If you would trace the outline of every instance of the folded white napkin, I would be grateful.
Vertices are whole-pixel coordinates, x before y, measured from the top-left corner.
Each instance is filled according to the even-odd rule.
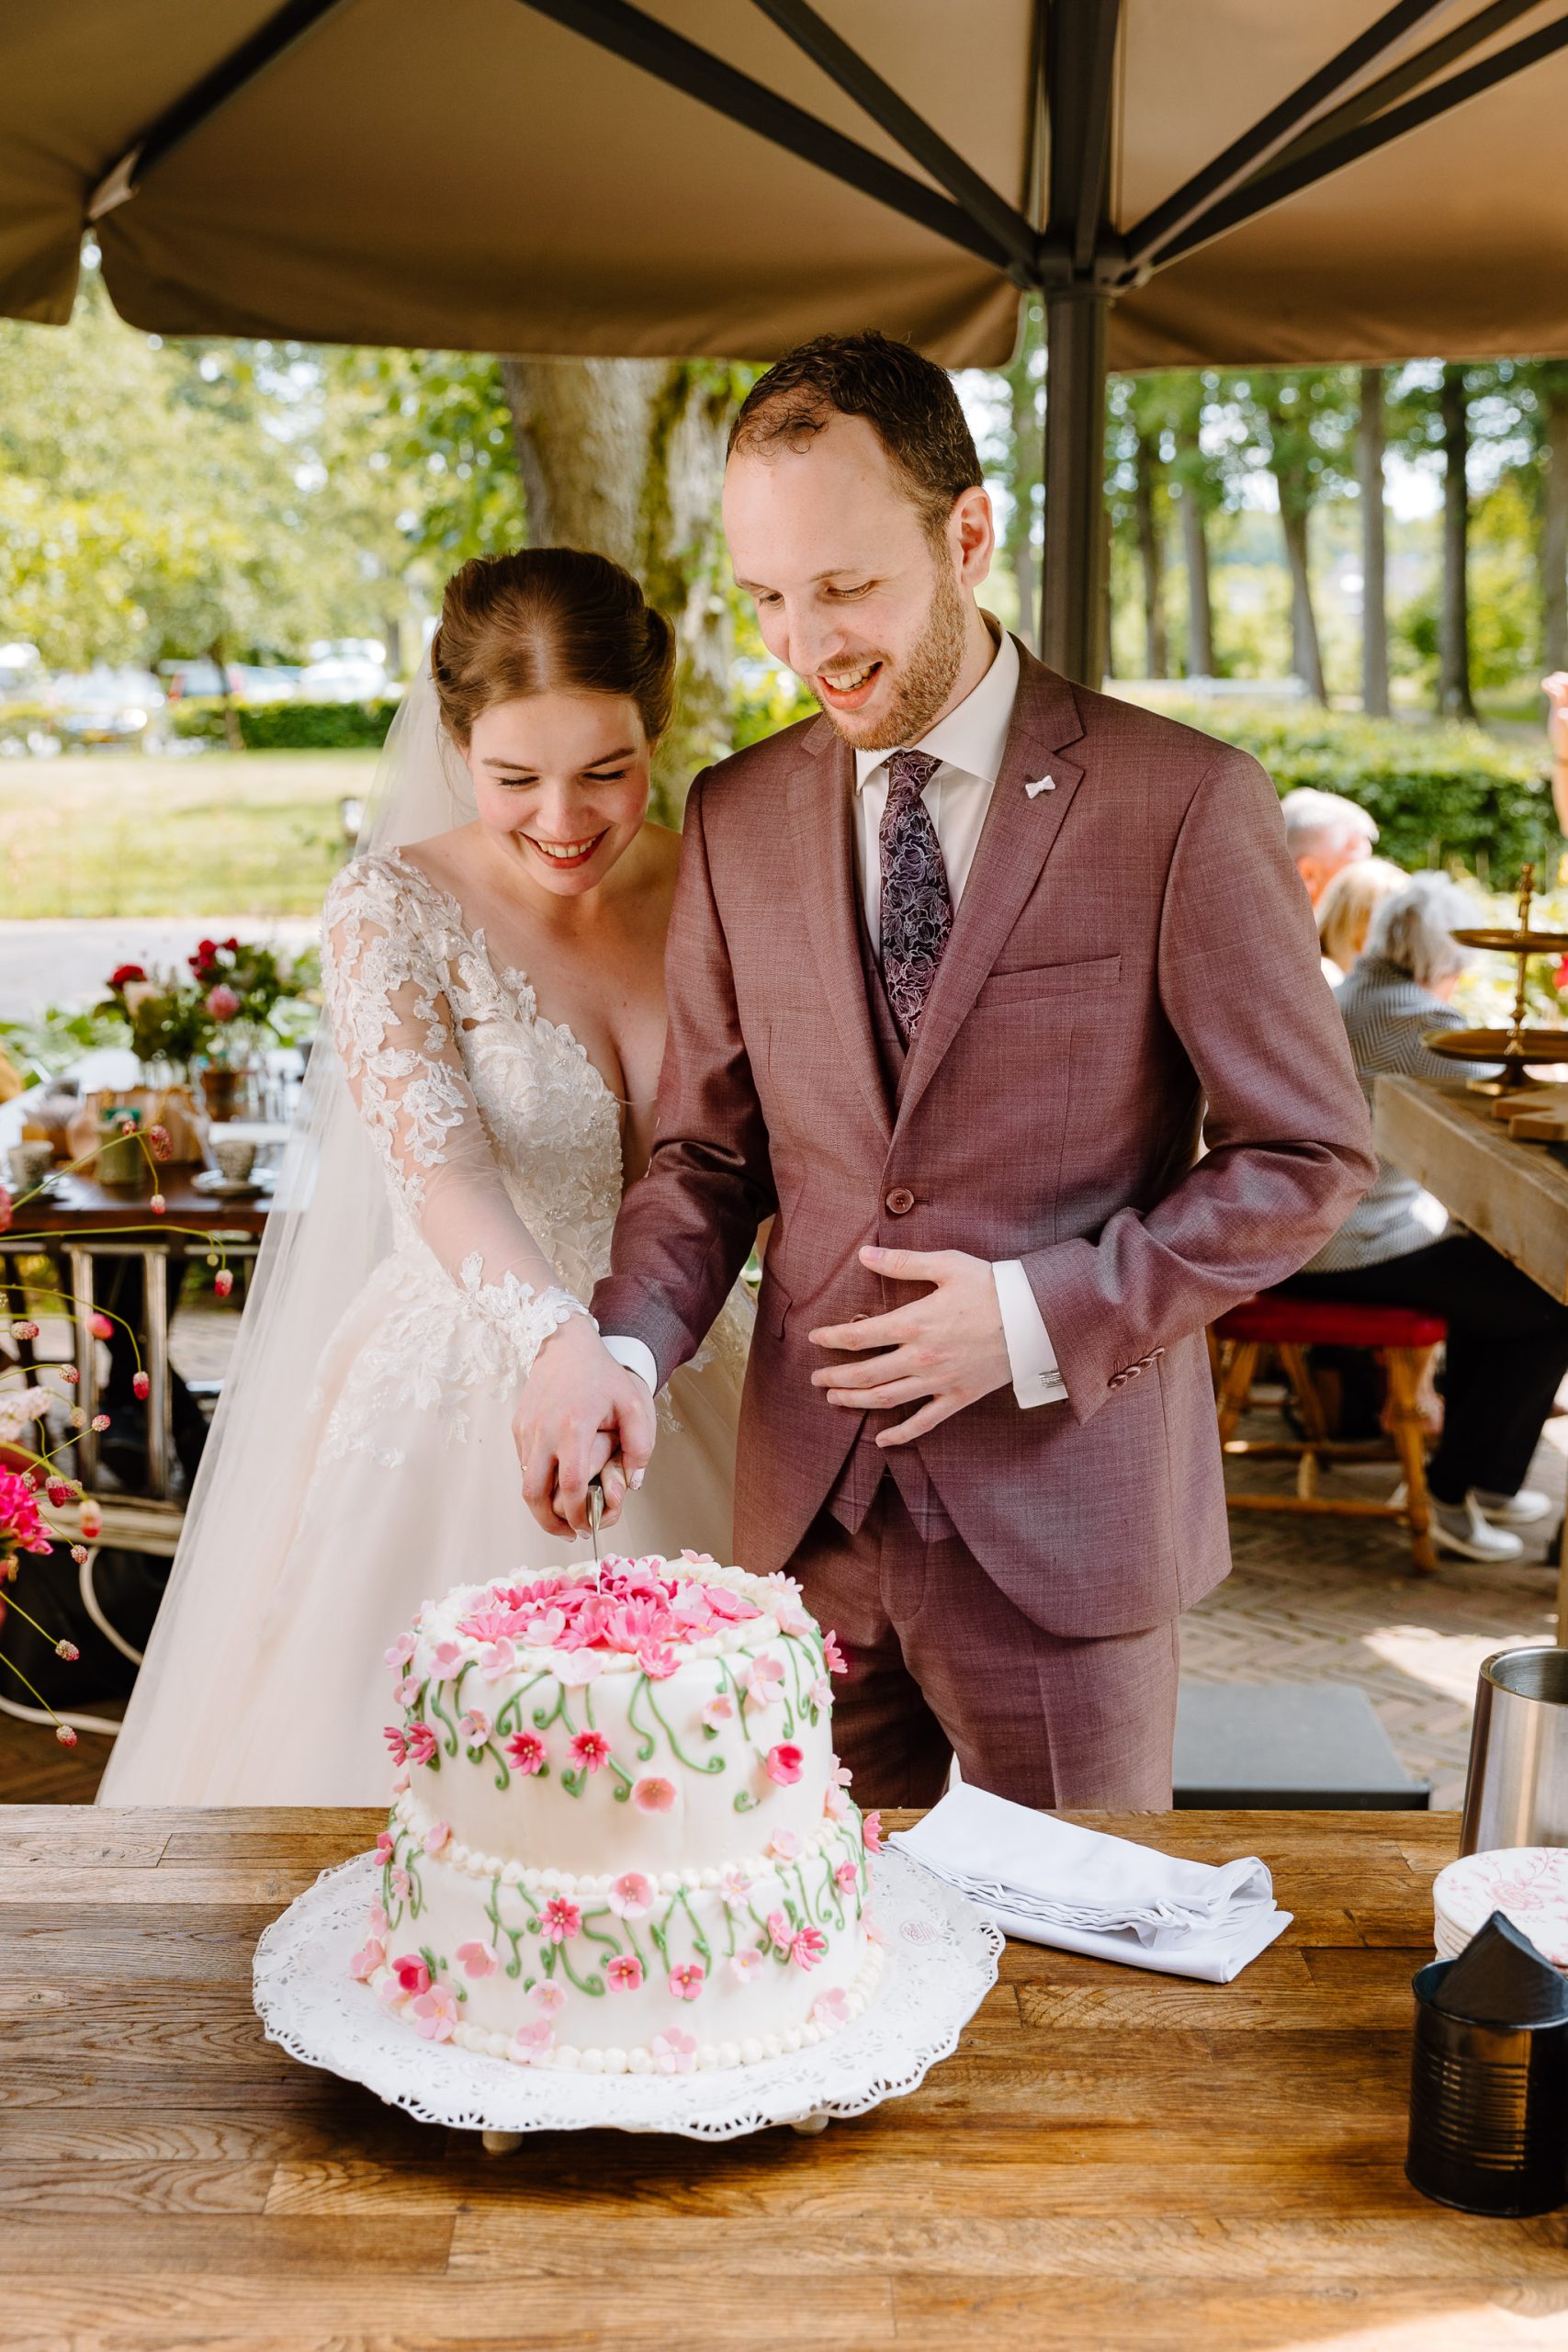
[[[1282,1932],[1292,1916],[1276,1908],[1268,1866],[1251,1856],[1219,1866],[1185,1860],[1037,1813],[962,1781],[912,1830],[894,1833],[893,1843],[967,1898],[1011,1936],[1160,1972],[1227,1984]]]

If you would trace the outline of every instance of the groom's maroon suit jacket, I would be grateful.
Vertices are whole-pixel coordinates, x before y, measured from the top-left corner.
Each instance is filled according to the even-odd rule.
[[[1299,1268],[1337,1227],[1375,1172],[1367,1115],[1269,778],[1243,752],[1131,705],[1072,685],[1021,651],[1021,678],[1002,769],[953,932],[895,1101],[890,1100],[869,1020],[852,838],[853,758],[824,718],[796,726],[708,770],[691,789],[667,960],[670,1021],[652,1161],[619,1213],[610,1272],[592,1301],[602,1330],[641,1338],[666,1376],[698,1348],[768,1215],[775,1210],[742,1409],[736,1490],[735,1557],[758,1573],[783,1567],[837,1482],[864,1417],[828,1405],[807,1378],[827,1358],[807,1334],[919,1295],[861,1267],[863,1244],[1021,1259],[1066,1381],[1069,1401],[1023,1410],[1005,1385],[919,1440],[920,1460],[954,1527],[991,1578],[1046,1630],[1072,1637],[1121,1634],[1163,1623],[1221,1580],[1230,1560],[1204,1326],[1229,1306]]]

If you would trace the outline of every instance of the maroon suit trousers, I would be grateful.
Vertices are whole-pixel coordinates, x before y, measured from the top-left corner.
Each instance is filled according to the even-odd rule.
[[[1171,1803],[1171,1757],[1178,1684],[1179,1627],[1174,1618],[1142,1632],[1077,1640],[1043,1630],[1000,1590],[956,1535],[920,1536],[893,1480],[885,1478],[858,1529],[852,1531],[825,1508],[789,1563],[814,1615],[840,1636],[850,1668],[834,1685],[834,1738],[861,1806],[931,1805],[941,1795],[954,1755],[965,1781],[1032,1807],[1164,1810]]]

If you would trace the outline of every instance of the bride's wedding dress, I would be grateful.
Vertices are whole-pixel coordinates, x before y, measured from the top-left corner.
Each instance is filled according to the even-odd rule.
[[[571,1032],[543,1018],[525,974],[499,967],[456,901],[397,851],[360,857],[337,878],[326,904],[326,996],[338,1057],[390,1193],[390,1245],[328,1338],[293,1435],[310,1458],[278,1462],[276,1476],[297,1488],[276,1561],[236,1580],[231,1612],[254,1611],[238,1630],[218,1618],[213,1590],[185,1592],[177,1576],[98,1799],[101,1804],[379,1804],[385,1797],[389,1680],[381,1655],[423,1601],[458,1581],[588,1558],[586,1545],[544,1537],[525,1510],[509,1425],[517,1390],[538,1349],[605,1271],[623,1180],[619,1104]],[[694,1363],[677,1373],[661,1399],[654,1463],[607,1543],[631,1553],[701,1548],[728,1556],[736,1426],[750,1309],[733,1299]],[[197,1589],[224,1576],[221,1524],[192,1564]],[[552,1265],[558,1288],[538,1295],[526,1278],[529,1237]],[[225,1446],[245,1446],[246,1429],[221,1430]]]

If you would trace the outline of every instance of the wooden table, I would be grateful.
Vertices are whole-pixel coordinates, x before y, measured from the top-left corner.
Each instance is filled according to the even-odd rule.
[[[1122,2352],[1281,2352],[1298,2346],[1436,2352],[1568,2343],[1568,2215],[1513,2223],[1457,2215],[1420,2199],[1402,2177],[1413,1970],[1431,1956],[1430,1877],[1456,1851],[1457,1816],[1412,1814],[1101,1815],[1098,1823],[1206,1860],[1262,1852],[1296,1924],[1231,1987],[1184,1983],[1017,1943],[956,2054],[913,2096],[807,2140],[783,2129],[725,2145],[614,2134],[547,2135],[488,2158],[474,2137],[425,2127],[267,2045],[250,2005],[250,1954],[258,1933],[321,1869],[367,1845],[385,1816],[368,1812],[118,1813],[43,1806],[0,1811],[0,2170],[9,2208],[0,2238],[6,2352],[140,2352],[215,2345],[305,2352],[456,2352],[484,2345],[624,2352],[846,2352],[910,2344],[952,2352],[1033,2352],[1045,2345]]]
[[[1568,1169],[1549,1147],[1515,1141],[1491,1114],[1491,1100],[1464,1091],[1461,1080],[1451,1089],[1408,1078],[1380,1076],[1374,1085],[1373,1134],[1379,1154],[1433,1194],[1459,1220],[1517,1265],[1560,1302],[1568,1301]],[[1556,1639],[1568,1646],[1568,1520],[1565,1515],[1560,1551]]]

